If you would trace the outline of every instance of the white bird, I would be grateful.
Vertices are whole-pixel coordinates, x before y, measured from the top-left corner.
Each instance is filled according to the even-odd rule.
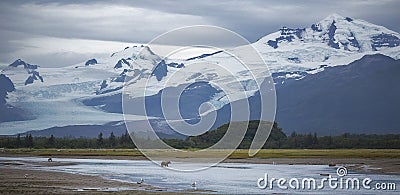
[[[24,176],[26,180],[29,175],[27,174],[26,174]]]
[[[143,177],[142,179],[141,177],[140,181],[137,182],[137,184],[142,184],[144,181]]]
[[[196,184],[198,183],[194,182],[190,185],[193,187],[196,187]]]

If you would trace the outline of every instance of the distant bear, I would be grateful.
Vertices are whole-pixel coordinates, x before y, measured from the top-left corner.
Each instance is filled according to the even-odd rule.
[[[171,162],[169,161],[163,161],[162,163],[161,161],[161,166],[164,167],[168,167],[170,163],[171,165]]]

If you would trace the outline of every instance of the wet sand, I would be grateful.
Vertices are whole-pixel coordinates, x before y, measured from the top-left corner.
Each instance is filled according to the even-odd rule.
[[[155,187],[151,185],[122,182],[107,179],[97,176],[74,174],[55,171],[47,171],[35,169],[40,166],[58,166],[71,165],[71,163],[61,162],[36,162],[14,161],[0,161],[0,194],[78,194],[90,194],[155,194],[182,194],[186,192],[172,192],[168,189]]]
[[[339,166],[344,166],[350,170],[366,173],[387,174],[391,174],[400,175],[400,159],[394,158],[270,158],[266,159],[252,158],[246,159],[227,159],[223,162],[232,163],[244,163],[267,164],[276,164],[299,165],[324,165],[328,166],[329,164]]]
[[[124,183],[105,180],[99,177],[65,173],[26,169],[22,169],[2,166],[0,169],[0,193],[3,194],[70,194],[77,193],[77,191],[96,192],[99,190],[106,190],[119,187],[121,188],[126,187],[127,189],[132,188],[132,186]]]
[[[61,172],[38,170],[37,167],[63,166],[77,164],[69,162],[43,162],[21,161],[0,161],[0,194],[64,194],[89,193],[102,194],[106,193],[119,194],[176,194],[197,193],[192,191],[176,192],[171,189],[160,188],[148,185],[115,181],[96,176],[75,174]],[[389,174],[400,175],[400,159],[394,158],[340,158],[336,159],[328,158],[270,158],[266,159],[256,158],[249,158],[245,159],[227,159],[222,162],[229,163],[245,163],[268,164],[281,164],[296,165],[300,164],[309,165],[324,165],[333,164],[337,166],[346,166],[348,169],[366,173]],[[143,157],[115,156],[65,156],[65,158],[113,159],[124,160],[147,160]],[[26,155],[0,155],[0,156],[17,157],[29,157]],[[57,158],[63,158],[63,156],[57,156]]]
[[[225,163],[243,163],[266,164],[276,164],[299,165],[326,165],[333,164],[339,166],[344,166],[351,170],[367,173],[387,174],[391,174],[400,175],[400,158],[229,158],[222,161]],[[66,158],[89,159],[103,159],[126,160],[149,160],[143,156],[72,156],[64,156],[60,155],[55,158]],[[31,155],[9,154],[1,154],[0,152],[0,156],[17,157],[31,157]],[[53,163],[42,162],[42,164],[48,166],[53,166],[58,164]],[[178,159],[175,161],[182,161],[182,159]],[[41,155],[36,157],[42,157]]]

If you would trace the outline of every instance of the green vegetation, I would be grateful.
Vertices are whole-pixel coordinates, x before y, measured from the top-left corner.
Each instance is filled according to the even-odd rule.
[[[319,137],[316,133],[302,134],[298,134],[294,132],[287,136],[280,127],[278,127],[277,123],[272,124],[272,129],[269,137],[262,149],[400,149],[400,134],[377,135],[355,134],[350,134],[346,133],[338,136],[323,136]],[[228,125],[224,125],[215,130],[207,132],[199,136],[190,137],[185,140],[174,139],[164,140],[165,142],[174,147],[186,149],[187,148],[206,148],[214,144],[224,136],[228,128]],[[256,133],[259,121],[250,121],[245,136],[239,146],[238,149],[248,149]],[[236,122],[236,126],[240,126],[240,122]]]
[[[400,149],[262,149],[254,156],[257,158],[400,158]],[[240,159],[244,158],[248,158],[248,150],[243,149],[239,149],[234,152],[229,158],[236,158]]]
[[[89,156],[132,156],[130,157],[139,156],[143,156],[143,155],[139,150],[135,149],[57,149],[53,148],[51,149],[47,149],[41,148],[43,149],[27,148],[19,148],[17,149],[5,149],[3,153],[10,154],[24,155],[35,156]]]
[[[112,148],[116,149],[121,148],[128,148],[132,149],[136,147],[135,146],[132,141],[128,133],[127,132],[117,138],[112,132],[108,138],[103,138],[103,134],[101,132],[98,136],[98,138],[56,138],[52,135],[49,137],[33,137],[29,134],[23,138],[19,135],[11,137],[11,136],[4,137],[0,137],[0,147],[5,148],[60,148],[71,149],[86,148],[99,149]]]
[[[337,136],[319,136],[315,133],[311,134],[298,134],[294,132],[287,136],[276,123],[269,123],[263,121],[264,125],[273,126],[270,135],[266,143],[264,144],[263,149],[400,149],[400,134],[380,135],[352,134],[347,133]],[[119,149],[126,148],[131,149],[136,148],[127,132],[120,136],[116,136],[112,133],[106,137],[101,133],[95,138],[57,138],[52,135],[49,137],[33,137],[29,134],[22,137],[20,135],[0,137],[0,148],[52,148],[75,149],[81,148],[102,149]],[[232,125],[233,133],[238,132],[234,128],[246,128],[246,123],[242,122],[235,122],[221,126],[215,130],[207,132],[201,135],[184,139],[163,139],[166,143],[173,147],[181,149],[188,149],[193,150],[207,148],[218,142],[225,134],[229,125]],[[241,149],[248,149],[250,146],[259,126],[260,121],[250,121],[247,126],[247,130],[243,139],[238,148]]]

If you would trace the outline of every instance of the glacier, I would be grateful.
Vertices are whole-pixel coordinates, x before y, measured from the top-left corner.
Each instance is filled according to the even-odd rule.
[[[16,90],[8,94],[7,105],[21,109],[29,115],[29,120],[4,122],[0,123],[0,134],[12,134],[21,133],[32,130],[40,130],[57,126],[102,124],[124,120],[121,109],[108,109],[109,105],[120,104],[123,92],[132,99],[136,98],[156,96],[161,91],[167,88],[173,89],[185,84],[190,84],[204,82],[210,84],[214,92],[207,94],[207,98],[198,98],[199,103],[209,102],[212,106],[208,112],[219,110],[230,103],[254,96],[257,92],[255,80],[262,81],[266,78],[272,76],[275,84],[284,84],[289,81],[300,80],[307,76],[321,73],[328,67],[347,65],[368,55],[382,54],[396,60],[400,59],[399,43],[400,34],[378,25],[361,20],[333,14],[320,21],[313,24],[306,28],[295,28],[283,27],[277,32],[270,34],[247,46],[241,46],[224,50],[216,49],[209,49],[207,53],[198,53],[185,58],[162,57],[145,44],[137,44],[125,48],[112,54],[62,68],[45,68],[35,65],[35,67],[19,60],[7,66],[1,66],[2,73],[10,78],[14,85]],[[250,75],[248,70],[229,54],[251,55],[246,52],[249,47],[255,47],[270,71],[256,71],[264,65],[255,63],[250,66],[256,74]],[[196,108],[183,114],[189,119],[194,119],[198,113]],[[140,112],[136,115],[129,116],[131,120],[144,120],[144,115]],[[193,88],[192,91],[201,95],[201,88]],[[152,119],[157,120],[162,119],[162,115],[154,115]],[[246,97],[235,92],[245,90]],[[218,89],[229,89],[223,93]],[[29,77],[31,82],[26,82]],[[148,86],[144,91],[143,86]],[[149,76],[149,80],[143,80]],[[146,94],[141,93],[146,90]]]

